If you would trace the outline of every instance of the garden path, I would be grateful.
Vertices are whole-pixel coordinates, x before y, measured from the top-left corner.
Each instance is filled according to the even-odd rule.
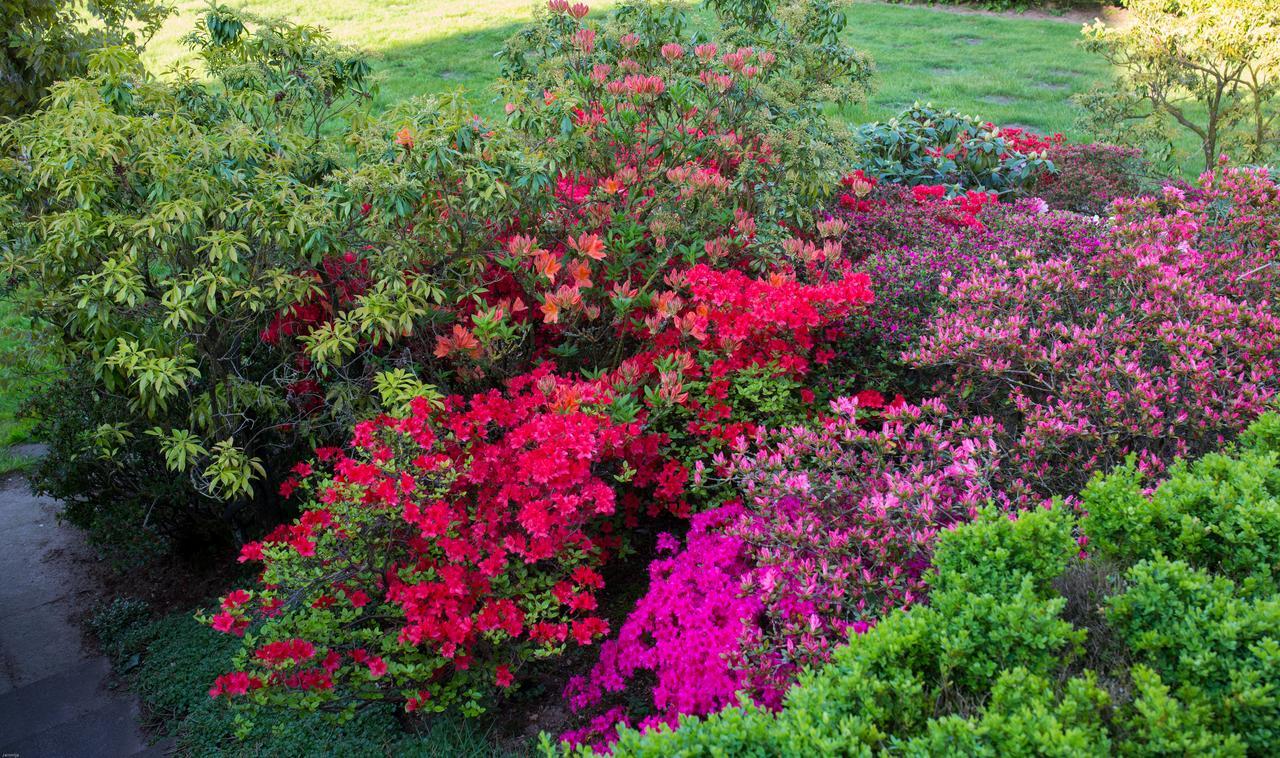
[[[76,617],[99,600],[101,595],[85,565],[95,560],[79,532],[56,521],[57,501],[32,495],[24,478],[13,477],[0,482],[0,755],[22,758],[87,758],[163,754],[163,748],[149,748],[138,724],[138,700],[125,691],[111,689],[110,661],[92,650],[84,641]]]

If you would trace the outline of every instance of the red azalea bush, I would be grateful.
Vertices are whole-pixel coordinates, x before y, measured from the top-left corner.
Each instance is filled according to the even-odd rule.
[[[1165,204],[1152,199],[1125,207],[1103,245],[1084,251],[1024,251],[943,281],[946,306],[907,358],[923,366],[944,368],[953,373],[945,389],[967,408],[996,416],[1013,435],[1009,445],[1020,488],[1044,494],[1077,491],[1093,471],[1104,470],[1135,454],[1141,471],[1154,476],[1175,456],[1197,456],[1238,432],[1271,403],[1279,388],[1280,322],[1270,300],[1270,287],[1249,288],[1250,281],[1269,281],[1276,252],[1274,222],[1278,200],[1273,182],[1246,172],[1228,172],[1221,184],[1210,178],[1192,194],[1169,188]]]
[[[233,593],[211,622],[216,628],[276,643],[302,639],[322,656],[317,670],[310,655],[296,665],[264,665],[255,648],[246,647],[239,669],[220,680],[214,694],[247,695],[239,683],[251,681],[253,702],[300,704],[316,701],[343,708],[362,698],[403,699],[408,709],[479,711],[494,688],[509,687],[524,662],[563,653],[567,641],[586,646],[609,629],[595,611],[602,567],[641,515],[652,517],[662,507],[684,516],[683,489],[689,475],[672,450],[658,415],[676,406],[700,418],[687,432],[720,445],[744,431],[731,425],[732,408],[719,401],[707,407],[687,394],[682,382],[706,379],[706,397],[714,397],[736,375],[752,371],[771,381],[807,374],[820,331],[871,300],[866,276],[846,272],[835,280],[805,284],[779,275],[765,281],[700,265],[668,275],[664,288],[617,335],[646,348],[592,382],[566,381],[546,367],[511,381],[505,394],[492,391],[446,400],[438,410],[419,397],[405,418],[382,417],[356,426],[353,457],[326,448],[319,456],[332,462],[333,476],[321,480],[301,519],[246,547],[245,557],[266,560],[262,590],[247,599]],[[367,681],[368,660],[388,673],[375,687]],[[563,325],[560,314],[544,310],[543,325]],[[625,483],[625,496],[618,502],[613,488]],[[299,482],[288,480],[282,491],[289,495]],[[299,476],[311,475],[310,465],[300,463]],[[360,598],[359,607],[348,607],[351,593]],[[643,508],[635,491],[648,491]]]
[[[1051,208],[1095,215],[1105,215],[1112,201],[1118,198],[1136,196],[1143,190],[1145,181],[1151,172],[1139,149],[1105,144],[1066,144],[1054,144],[1049,151],[1049,156],[1057,169],[1055,173],[1041,177],[1033,193],[1048,203]]]
[[[328,474],[313,473],[307,463],[296,468],[315,494],[298,521],[244,547],[241,559],[264,562],[260,589],[230,593],[210,623],[221,631],[248,636],[234,671],[219,678],[211,694],[247,698],[256,703],[349,710],[362,700],[399,700],[408,709],[481,711],[493,690],[510,686],[521,666],[534,659],[560,654],[567,645],[587,645],[608,632],[608,624],[597,615],[597,593],[604,585],[598,569],[620,546],[625,531],[644,510],[651,515],[671,492],[649,493],[643,504],[634,491],[653,487],[661,470],[657,439],[644,434],[637,423],[614,423],[607,415],[608,397],[584,385],[563,382],[545,367],[511,382],[507,390],[448,400],[440,411],[419,400],[404,418],[383,417],[357,425],[351,454],[329,448],[318,452]]]
[[[652,693],[652,712],[640,725],[675,724],[680,714],[706,715],[734,703],[740,690],[774,708],[803,666],[822,663],[849,634],[864,631],[886,611],[922,600],[931,547],[938,530],[972,518],[980,506],[999,497],[994,485],[999,456],[994,441],[1000,430],[988,420],[958,421],[936,400],[913,406],[896,401],[868,426],[862,416],[884,404],[876,392],[832,402],[831,414],[818,425],[759,432],[752,447],[719,461],[719,469],[737,482],[746,504],[732,503],[698,517],[683,549],[668,537],[662,545],[671,555],[652,564],[650,589],[621,628],[618,638],[605,643],[589,676],[571,682],[565,694],[575,709],[595,707],[631,686],[641,672],[651,672],[658,681]],[[577,742],[609,742],[618,723],[631,723],[632,714],[616,706],[564,738]]]

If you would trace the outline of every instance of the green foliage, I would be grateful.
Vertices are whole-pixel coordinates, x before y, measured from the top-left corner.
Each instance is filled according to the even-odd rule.
[[[1133,704],[1133,711],[1125,725],[1130,734],[1119,746],[1119,754],[1131,756],[1168,755],[1245,756],[1247,751],[1240,739],[1234,735],[1224,735],[1213,732],[1210,726],[1213,710],[1209,704],[1199,702],[1190,707],[1170,694],[1169,687],[1162,682],[1158,674],[1145,666],[1137,665],[1132,668],[1131,673],[1136,692]]]
[[[1219,733],[1235,735],[1253,752],[1260,755],[1280,740],[1280,607],[1280,598],[1274,591],[1266,597],[1246,599],[1231,580],[1192,567],[1182,561],[1159,557],[1138,563],[1127,574],[1129,589],[1108,601],[1107,619],[1131,649],[1134,660],[1150,667],[1193,709],[1213,708],[1206,719]]]
[[[1276,416],[1269,414],[1252,426],[1235,455],[1209,454],[1192,463],[1178,462],[1153,494],[1144,494],[1138,473],[1132,462],[1105,476],[1095,477],[1081,494],[1087,515],[1083,524],[1091,540],[1090,548],[1114,560],[1133,562],[1164,555],[1236,580],[1247,592],[1276,592],[1280,569],[1280,454],[1268,432],[1275,428]]]
[[[0,217],[6,218],[0,250],[25,312],[58,328],[58,354],[75,381],[58,392],[70,409],[55,409],[46,440],[68,454],[44,468],[45,491],[84,500],[109,494],[130,514],[119,524],[182,531],[168,516],[185,498],[202,520],[209,514],[234,524],[270,519],[274,506],[268,491],[304,449],[340,439],[358,418],[403,404],[408,393],[433,395],[432,385],[395,364],[389,344],[443,320],[444,283],[473,281],[474,251],[491,240],[490,219],[514,214],[521,205],[497,185],[548,184],[527,149],[487,130],[459,100],[411,102],[373,123],[360,113],[371,92],[366,61],[316,29],[257,19],[212,5],[186,41],[199,54],[207,80],[188,70],[162,81],[145,72],[132,49],[108,47],[92,55],[87,77],[55,85],[48,109],[0,127]],[[420,198],[437,196],[431,184],[459,193],[448,225]],[[390,138],[399,129],[419,146],[411,155]],[[307,326],[302,356],[288,337],[298,325]],[[345,140],[331,136],[349,116],[354,126]],[[307,312],[326,316],[322,329],[302,319]],[[474,289],[468,284],[448,297],[466,298]],[[165,461],[165,470],[152,475],[152,461]],[[401,275],[411,265],[419,267],[415,278]]]
[[[71,0],[3,0],[0,4],[0,118],[17,116],[34,110],[54,82],[81,75],[86,71],[90,55],[100,47],[124,45],[139,51],[155,33],[172,10],[166,3],[149,0],[98,0],[82,3]]]
[[[829,664],[802,677],[776,714],[747,703],[701,720],[684,718],[678,730],[621,731],[614,756],[711,755],[998,755],[1267,755],[1280,737],[1280,597],[1272,580],[1277,563],[1256,525],[1275,513],[1271,482],[1278,417],[1268,413],[1241,438],[1240,448],[1174,467],[1166,484],[1144,498],[1131,466],[1091,482],[1084,498],[1090,514],[1083,522],[1101,556],[1078,559],[1072,534],[1082,525],[1063,505],[1010,517],[990,509],[939,538],[929,605],[896,611],[834,653]],[[1078,597],[1067,576],[1087,570],[1101,576],[1105,596]],[[1068,602],[1102,607],[1103,613],[1075,613],[1088,628],[1076,629],[1061,617]],[[1120,650],[1100,657],[1094,640],[1114,639]]]
[[[256,714],[252,728],[242,728],[236,712],[211,699],[205,692],[210,681],[227,666],[237,646],[235,639],[215,633],[183,612],[153,619],[145,603],[119,598],[96,613],[89,624],[143,703],[145,715],[161,735],[177,738],[180,753],[207,756],[287,756],[299,758],[323,754],[328,755],[488,756],[500,754],[481,727],[443,720],[406,734],[391,707],[373,707],[339,724],[321,713],[274,709]]]
[[[954,111],[936,109],[930,104],[917,103],[889,121],[865,124],[858,129],[855,138],[860,159],[853,167],[887,182],[906,185],[946,185],[953,193],[971,190],[990,191],[1006,197],[1027,192],[1041,176],[1054,171],[1054,166],[1043,151],[1022,152],[1001,128]]]
[[[988,507],[974,523],[946,535],[940,542],[933,559],[934,573],[932,585],[938,591],[952,590],[1001,594],[1017,592],[1028,578],[1038,594],[1049,598],[1051,582],[1062,573],[1063,567],[1079,550],[1071,531],[1075,521],[1065,506],[1057,504],[1052,508],[1029,511],[1015,520],[1004,517],[993,507]]]
[[[220,517],[222,505],[200,494],[185,477],[175,477],[167,468],[156,440],[113,424],[129,415],[126,401],[99,392],[90,372],[76,370],[73,363],[66,377],[53,382],[33,398],[28,410],[38,420],[32,434],[48,444],[47,454],[34,463],[28,475],[33,491],[62,501],[61,518],[86,531],[89,542],[117,568],[129,569],[177,545],[185,555],[196,559],[208,547],[226,547]]]
[[[1273,106],[1280,89],[1280,7],[1270,0],[1127,0],[1128,22],[1121,26],[1107,26],[1099,22],[1084,29],[1085,48],[1101,56],[1119,72],[1112,85],[1096,89],[1079,99],[1089,110],[1081,125],[1104,141],[1154,145],[1157,158],[1171,158],[1173,130],[1186,129],[1200,142],[1205,171],[1214,167],[1220,153],[1228,153],[1237,161],[1264,163],[1280,155],[1280,112]]]

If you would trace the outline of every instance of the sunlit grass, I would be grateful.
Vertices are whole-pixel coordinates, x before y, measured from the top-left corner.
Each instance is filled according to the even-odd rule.
[[[1079,26],[1070,22],[948,13],[928,8],[861,3],[849,7],[848,41],[877,60],[876,90],[868,103],[836,111],[852,121],[882,120],[917,100],[928,100],[1004,123],[1017,123],[1082,138],[1072,127],[1077,113],[1069,97],[1107,76],[1106,64],[1078,48]],[[506,39],[533,15],[534,5],[527,0],[480,0],[464,3],[441,0],[404,0],[376,3],[353,3],[342,0],[250,0],[232,4],[256,13],[327,27],[338,40],[372,51],[383,84],[376,107],[383,107],[413,95],[463,89],[479,111],[496,116],[501,110],[491,86],[500,73],[495,53]],[[159,69],[185,58],[180,40],[205,6],[194,0],[186,0],[151,45],[148,58]],[[611,3],[592,3],[593,10],[607,8]]]

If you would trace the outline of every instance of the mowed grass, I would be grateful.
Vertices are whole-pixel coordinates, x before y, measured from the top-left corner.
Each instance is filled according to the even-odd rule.
[[[833,108],[833,114],[856,123],[889,118],[918,99],[982,116],[1001,124],[1020,124],[1082,140],[1073,127],[1077,112],[1069,97],[1108,77],[1107,64],[1078,48],[1079,24],[1064,21],[956,13],[926,7],[857,3],[848,8],[847,41],[876,59],[875,91],[867,103]],[[494,117],[502,112],[492,87],[501,70],[495,55],[505,40],[532,17],[535,5],[529,0],[394,0],[378,3],[354,3],[344,0],[234,0],[231,4],[257,14],[326,27],[336,39],[371,51],[382,87],[375,108],[383,108],[410,96],[464,89],[476,110]],[[206,6],[198,0],[182,0],[177,14],[153,41],[147,56],[159,70],[188,58],[179,41]],[[608,8],[612,3],[591,3],[594,12]],[[696,8],[697,21],[706,21],[707,11]]]

